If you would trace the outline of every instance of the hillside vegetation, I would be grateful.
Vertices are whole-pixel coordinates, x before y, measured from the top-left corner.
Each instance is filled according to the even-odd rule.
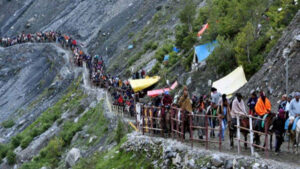
[[[175,40],[164,44],[155,52],[155,58],[159,61],[152,70],[153,74],[164,71],[161,68],[163,57],[166,53],[170,55],[170,61],[166,67],[170,67],[178,62],[189,71],[193,56],[193,46],[197,44],[201,44],[216,40],[218,41],[218,45],[207,61],[209,66],[217,70],[219,74],[223,75],[233,70],[238,65],[243,65],[248,78],[258,71],[263,63],[266,56],[271,49],[276,43],[284,30],[300,7],[294,0],[255,0],[251,1],[245,0],[212,0],[206,1],[206,6],[197,9],[195,3],[191,0],[185,0],[185,6],[179,14],[180,22],[175,31]],[[209,24],[209,27],[199,40],[197,33],[205,22]],[[173,46],[178,47],[184,51],[178,55],[171,50]]]

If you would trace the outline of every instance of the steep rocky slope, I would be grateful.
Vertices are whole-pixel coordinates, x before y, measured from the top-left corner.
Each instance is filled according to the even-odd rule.
[[[74,70],[70,67],[69,60],[69,53],[52,44],[24,44],[6,48],[0,48],[0,93],[0,113],[1,111],[0,118],[1,123],[7,121],[13,120],[16,125],[12,128],[7,129],[3,128],[0,129],[1,137],[2,141],[5,141],[17,132],[22,131],[25,127],[31,123],[46,109],[54,103],[55,103],[65,89],[70,83],[74,77]]]
[[[279,101],[281,95],[286,93],[285,87],[286,73],[286,68],[285,64],[286,60],[285,58],[289,58],[289,70],[288,68],[289,76],[288,75],[289,83],[289,93],[299,91],[300,81],[300,33],[300,10],[298,12],[288,27],[284,32],[282,36],[278,42],[273,48],[267,57],[265,63],[261,69],[253,76],[251,78],[245,86],[239,90],[245,95],[250,95],[250,92],[256,90],[264,90],[272,101],[273,105],[277,105],[277,101]]]

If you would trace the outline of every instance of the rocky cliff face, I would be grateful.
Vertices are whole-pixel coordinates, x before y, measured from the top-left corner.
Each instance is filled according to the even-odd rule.
[[[144,1],[136,0],[103,0],[99,1],[89,0],[73,0],[75,1],[65,0],[54,1],[50,0],[36,0],[14,1],[0,0],[0,11],[8,11],[6,12],[0,13],[0,36],[14,36],[18,33],[24,32],[33,32],[49,30],[56,30],[68,34],[81,41],[84,46],[88,49],[90,54],[98,54],[111,56],[105,60],[108,60],[114,58],[116,54],[123,50],[127,44],[123,44],[129,41],[128,33],[132,32],[136,32],[142,29],[152,17],[156,11],[156,7],[161,7],[162,4],[166,3],[166,0],[148,0]]]
[[[16,125],[12,128],[8,129],[0,128],[1,137],[5,141],[16,133],[23,130],[28,125],[32,123],[43,111],[56,102],[66,88],[70,83],[74,77],[74,71],[69,62],[69,53],[55,45],[51,44],[24,44],[15,46],[7,48],[0,48],[0,113],[0,123],[6,121],[13,120]]]

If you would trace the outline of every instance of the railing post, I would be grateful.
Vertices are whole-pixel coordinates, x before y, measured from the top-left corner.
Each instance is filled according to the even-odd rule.
[[[152,108],[148,108],[149,116],[150,120],[150,124],[151,128],[149,131],[150,134],[151,132],[151,131],[153,128],[154,127],[153,122],[153,113]],[[152,132],[153,133],[155,133],[154,129]]]
[[[237,132],[238,146],[238,154],[240,154],[240,121],[239,114],[236,114],[237,120]]]
[[[146,132],[149,132],[149,121],[148,108],[146,107],[144,107],[144,113],[146,117],[146,128],[145,126]]]
[[[164,136],[164,131],[165,133],[163,123],[166,123],[166,119],[165,121],[167,115],[166,114],[166,108],[165,107],[161,107],[159,111],[158,109],[158,113],[160,110],[160,116],[156,116],[158,117],[158,120],[155,120],[159,122],[156,124],[160,124],[157,126],[159,126],[161,130],[161,134],[163,138]],[[162,114],[162,110],[164,110],[164,119],[161,117],[163,117]],[[166,129],[167,131],[167,127],[166,125]]]
[[[193,149],[193,140],[194,142],[193,137],[193,116],[191,112],[189,115],[190,127],[189,125],[190,129],[190,135],[191,145]]]
[[[208,151],[208,117],[206,113],[205,116],[205,123],[206,137],[206,148]]]
[[[181,138],[183,142],[185,138],[185,134],[184,132],[185,130],[185,125],[184,127],[185,123],[184,124],[185,120],[185,117],[186,119],[185,114],[185,110],[182,114],[182,118],[181,122],[182,120],[181,131],[182,137]]]
[[[176,110],[176,118],[177,118],[175,122],[176,122],[176,127],[177,133],[176,131],[177,135],[177,139],[179,137],[180,139],[179,130],[180,132],[179,127],[179,123],[180,121],[179,116],[179,112],[180,111]]]
[[[251,154],[253,157],[254,153],[253,138],[253,126],[252,119],[252,115],[249,115],[249,121],[250,135],[250,142]]]
[[[141,108],[142,122],[142,132],[144,136],[144,134],[145,130],[144,132],[145,126],[144,128],[145,124],[144,113],[144,107]]]
[[[222,120],[220,116],[219,118],[219,151],[221,151],[222,141],[223,130],[222,127]]]
[[[269,125],[268,122],[265,121],[265,155],[267,159],[268,157],[268,129]]]
[[[171,108],[171,119],[170,117],[171,123],[171,133],[173,139],[174,137],[174,122],[173,118],[175,118],[174,115],[174,110],[175,109]]]

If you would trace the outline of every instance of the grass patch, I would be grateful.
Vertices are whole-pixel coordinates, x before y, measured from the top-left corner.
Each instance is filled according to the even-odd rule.
[[[29,126],[21,133],[22,138],[22,148],[26,148],[33,138],[41,134],[51,127],[54,122],[58,119],[59,119],[62,113],[69,109],[73,109],[79,106],[80,101],[87,96],[80,90],[79,86],[81,79],[80,77],[77,81],[72,84],[68,90],[67,94],[61,99],[53,106],[45,111],[36,121]]]
[[[70,109],[74,109],[78,107],[81,100],[87,96],[83,94],[83,93],[79,87],[81,79],[82,78],[78,78],[67,90],[67,94],[62,97],[56,104],[48,109],[44,112],[30,125],[23,131],[11,139],[10,143],[0,145],[0,152],[1,158],[8,157],[9,154],[11,159],[12,159],[13,155],[8,153],[9,152],[13,152],[14,149],[19,146],[24,149],[32,142],[33,138],[41,134],[50,128],[55,121],[60,118],[61,114],[67,110]],[[5,122],[8,123],[11,127],[12,123],[13,122]]]
[[[122,144],[126,141],[126,137],[123,137],[118,145],[112,149],[104,153],[99,153],[95,154],[91,157],[83,159],[81,159],[79,163],[75,166],[72,168],[76,169],[80,169],[84,168],[95,169],[111,168],[120,169],[127,168],[134,169],[138,169],[142,168],[147,169],[153,168],[152,163],[151,165],[151,160],[147,158],[145,153],[143,152],[126,152],[120,148]]]
[[[15,122],[14,121],[10,119],[10,120],[5,121],[1,123],[1,126],[5,128],[10,128],[14,126],[15,124]]]
[[[47,146],[43,148],[40,152],[38,156],[34,157],[32,161],[24,164],[21,168],[23,169],[40,168],[44,166],[54,168],[58,167],[60,160],[61,156],[68,148],[71,143],[72,139],[77,132],[81,131],[84,126],[88,124],[88,129],[87,133],[95,135],[99,137],[108,131],[107,128],[107,123],[106,119],[103,114],[103,108],[102,110],[103,100],[95,108],[91,109],[81,117],[77,123],[69,121],[65,122],[62,126],[62,129],[58,136],[50,141]],[[87,140],[80,142],[80,144],[87,144]],[[80,139],[76,141],[78,141],[79,143]]]

